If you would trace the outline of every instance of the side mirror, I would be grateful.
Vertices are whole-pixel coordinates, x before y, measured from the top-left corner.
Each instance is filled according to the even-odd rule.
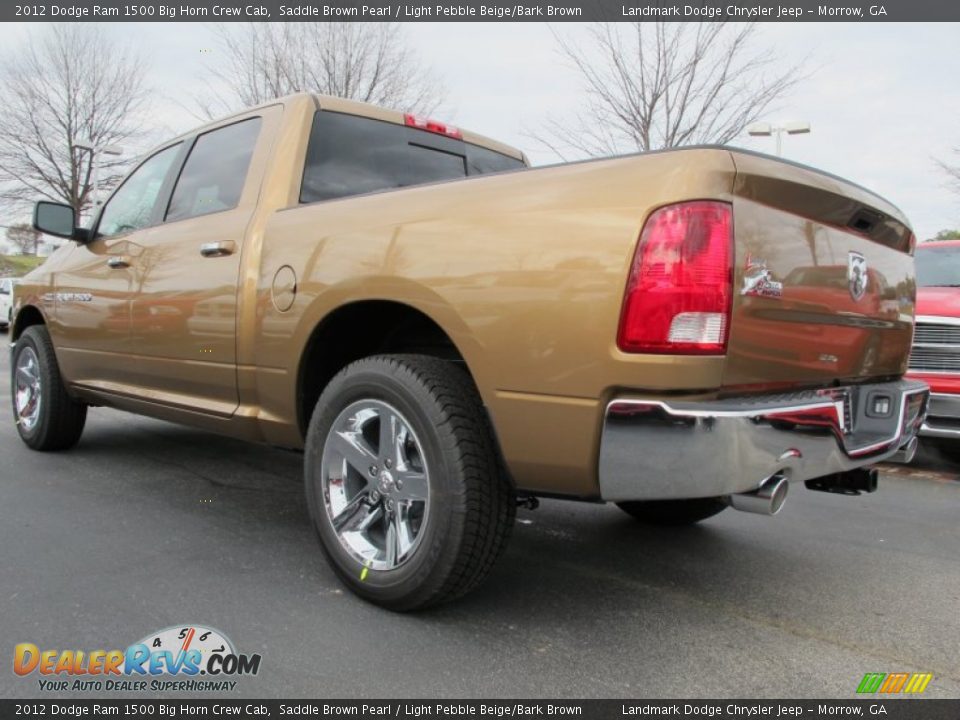
[[[35,206],[33,220],[33,227],[42,233],[83,242],[87,240],[87,230],[76,227],[76,215],[74,209],[69,205],[47,201],[38,201]]]

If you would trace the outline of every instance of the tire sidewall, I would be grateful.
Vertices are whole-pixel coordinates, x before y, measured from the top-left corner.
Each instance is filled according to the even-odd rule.
[[[12,358],[10,383],[12,411],[17,429],[24,442],[31,446],[37,445],[43,436],[50,421],[49,411],[50,401],[51,374],[48,367],[49,361],[41,342],[36,339],[34,330],[31,326],[20,336],[15,345]],[[33,350],[37,358],[41,385],[41,406],[38,421],[31,430],[27,430],[20,421],[16,405],[16,368],[21,354],[28,347]]]
[[[463,531],[466,509],[457,501],[461,496],[458,486],[462,481],[462,471],[455,457],[456,440],[443,430],[444,416],[435,398],[402,364],[377,360],[350,369],[331,383],[322,395],[309,427],[305,460],[305,480],[307,500],[311,518],[325,552],[340,577],[358,594],[386,605],[399,602],[409,605],[411,595],[427,597],[445,580],[447,570],[454,564]],[[323,481],[321,470],[324,442],[334,422],[342,410],[358,400],[379,400],[395,407],[410,424],[420,443],[426,458],[430,497],[427,521],[413,556],[397,568],[382,571],[368,570],[342,547],[327,515],[322,496]]]

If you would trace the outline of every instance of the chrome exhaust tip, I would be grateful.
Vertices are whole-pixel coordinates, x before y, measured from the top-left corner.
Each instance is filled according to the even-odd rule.
[[[892,456],[887,460],[890,462],[904,464],[909,464],[913,460],[919,445],[918,437],[914,436],[905,444]]]
[[[728,504],[736,510],[772,516],[778,513],[785,502],[789,487],[789,482],[785,476],[778,473],[765,480],[757,490],[747,493],[729,495]]]

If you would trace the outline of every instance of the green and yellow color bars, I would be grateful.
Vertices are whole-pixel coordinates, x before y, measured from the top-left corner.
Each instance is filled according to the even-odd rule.
[[[885,694],[908,693],[916,694],[924,692],[933,677],[932,673],[866,673],[856,691],[859,694],[868,694],[881,693]]]

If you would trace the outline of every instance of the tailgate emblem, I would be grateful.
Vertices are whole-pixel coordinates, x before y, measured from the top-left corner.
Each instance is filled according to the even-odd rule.
[[[743,286],[741,290],[741,295],[746,296],[778,298],[782,296],[783,283],[776,280],[768,268],[766,261],[748,254],[746,260],[746,265],[743,276]]]
[[[863,254],[851,250],[848,254],[848,271],[847,275],[849,291],[851,296],[854,301],[858,301],[865,295],[868,280],[866,259]]]

